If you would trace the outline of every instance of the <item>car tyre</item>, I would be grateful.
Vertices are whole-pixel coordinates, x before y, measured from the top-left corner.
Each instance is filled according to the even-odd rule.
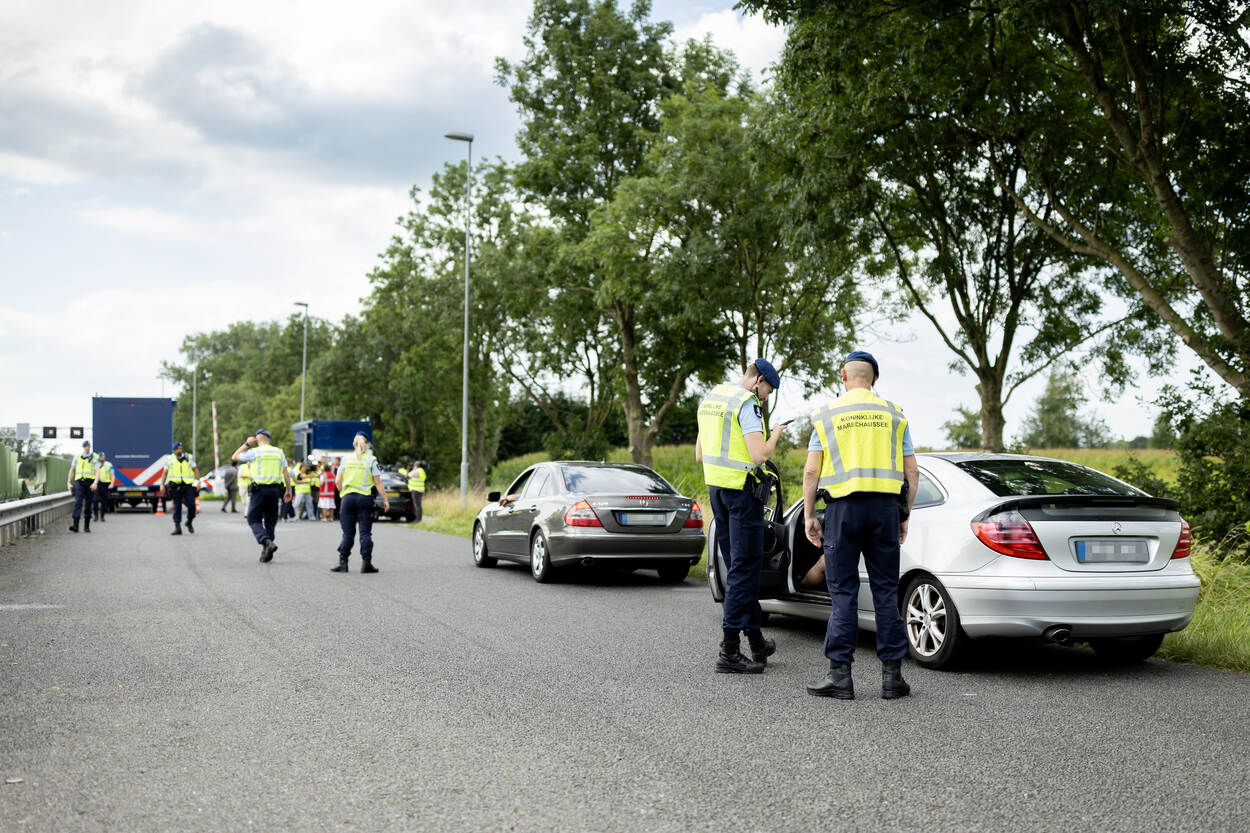
[[[1109,637],[1090,639],[1089,643],[1100,659],[1109,664],[1132,664],[1144,661],[1153,655],[1161,645],[1165,634],[1151,634],[1142,636],[1126,637]]]
[[[404,514],[404,518],[406,522],[411,523],[415,522],[416,518],[416,514],[415,509],[408,509]]]
[[[672,583],[679,583],[684,581],[689,574],[690,566],[688,562],[683,561],[677,563],[663,564],[656,567],[657,573],[661,581]]]
[[[497,558],[489,555],[487,548],[483,525],[479,522],[476,522],[473,529],[472,542],[473,560],[476,567],[481,568],[485,568],[494,567],[497,563]]]
[[[903,596],[902,611],[909,655],[917,664],[934,669],[950,668],[955,665],[964,652],[967,637],[962,631],[958,612],[949,594],[938,580],[930,576],[920,575],[910,581]]]
[[[535,581],[546,584],[552,580],[554,571],[551,561],[546,537],[541,530],[535,530],[530,540],[530,562],[531,574]]]
[[[720,558],[719,551],[716,541],[715,519],[708,522],[706,529],[707,575],[709,587],[714,603],[723,603],[724,599],[725,577],[725,570]]]

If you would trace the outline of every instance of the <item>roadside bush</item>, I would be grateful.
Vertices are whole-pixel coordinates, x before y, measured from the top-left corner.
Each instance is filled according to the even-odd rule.
[[[1167,482],[1159,476],[1153,467],[1135,455],[1131,454],[1124,463],[1116,465],[1111,473],[1117,478],[1126,482],[1142,490],[1155,497],[1168,498],[1174,496]]]

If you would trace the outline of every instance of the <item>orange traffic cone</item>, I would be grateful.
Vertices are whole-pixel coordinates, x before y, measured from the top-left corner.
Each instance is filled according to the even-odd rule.
[[[155,515],[159,516],[165,514],[162,508],[162,502],[160,498],[155,498]]]

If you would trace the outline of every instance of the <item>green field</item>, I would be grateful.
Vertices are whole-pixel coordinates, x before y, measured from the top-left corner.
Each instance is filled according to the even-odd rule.
[[[1202,580],[1202,590],[1192,623],[1184,631],[1167,636],[1158,656],[1178,661],[1250,673],[1250,565],[1217,562],[1205,548],[1194,548],[1193,567]],[[1135,456],[1166,482],[1176,482],[1176,454],[1166,450],[1068,449],[1038,449],[1031,453],[1067,460],[1108,472]],[[474,516],[484,503],[486,490],[470,492],[468,506],[461,509],[458,490],[446,490],[428,493],[424,502],[426,517],[420,529],[469,538]],[[694,462],[693,445],[660,447],[654,450],[654,467],[682,493],[694,497],[703,507],[708,505],[701,467]],[[806,450],[792,447],[777,455],[782,474],[785,503],[798,499]],[[502,462],[490,474],[490,490],[503,490],[525,468],[548,457],[541,452]],[[706,557],[690,571],[693,577],[706,580]],[[626,462],[629,458],[627,450],[617,449],[609,457],[610,461]]]

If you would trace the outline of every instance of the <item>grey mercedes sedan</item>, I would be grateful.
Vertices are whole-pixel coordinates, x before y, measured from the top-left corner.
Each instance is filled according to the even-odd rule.
[[[534,580],[547,583],[560,566],[600,564],[628,569],[655,569],[662,580],[683,581],[692,565],[699,561],[704,545],[702,510],[696,501],[681,495],[656,471],[641,465],[572,461],[536,463],[515,479],[505,493],[493,492],[475,520],[472,535],[474,565],[491,568],[501,559],[528,564]]]

